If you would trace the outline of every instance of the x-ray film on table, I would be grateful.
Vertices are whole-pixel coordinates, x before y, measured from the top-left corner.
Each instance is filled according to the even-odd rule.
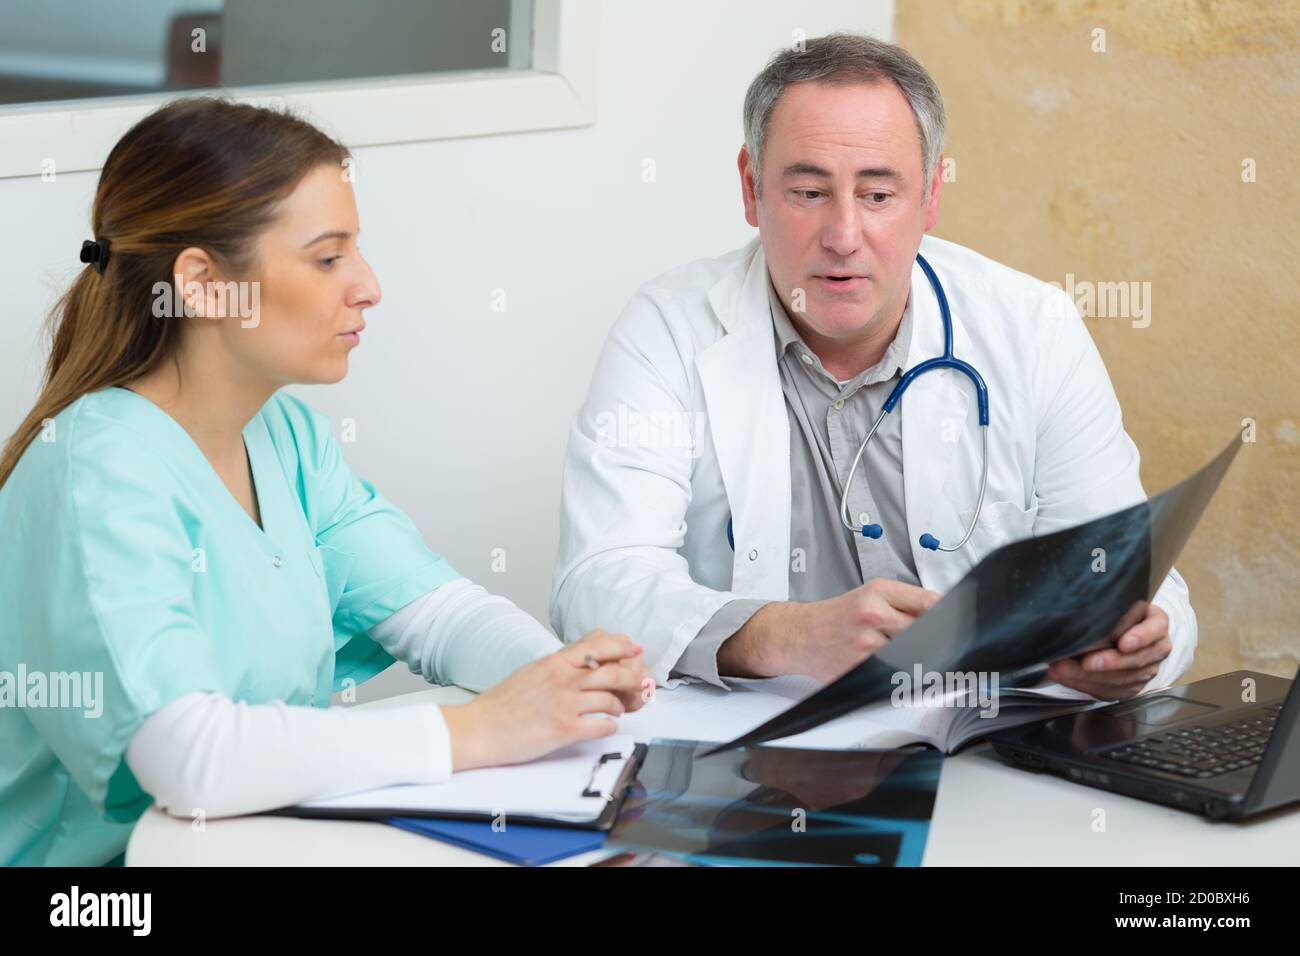
[[[778,747],[761,747],[735,751],[702,761],[697,758],[710,746],[704,742],[660,739],[653,741],[623,804],[608,843],[612,847],[656,851],[701,865],[754,865],[919,866],[922,861],[942,769],[942,756],[933,750],[916,747],[882,750],[835,751]]]

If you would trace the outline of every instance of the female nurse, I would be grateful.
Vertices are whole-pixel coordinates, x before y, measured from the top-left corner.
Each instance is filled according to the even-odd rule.
[[[153,802],[174,815],[203,818],[255,812],[382,784],[441,782],[458,769],[530,760],[566,744],[614,732],[616,715],[638,707],[653,684],[631,640],[597,631],[568,647],[509,602],[469,582],[426,545],[410,520],[346,465],[325,418],[280,388],[292,384],[341,380],[380,288],[357,243],[359,225],[343,147],[306,122],[278,112],[211,99],[186,99],[162,107],[130,130],[108,155],[93,204],[93,235],[79,254],[84,267],[54,310],[52,347],[42,392],[0,456],[0,608],[0,854],[0,863],[80,865],[119,861],[134,821]],[[364,709],[330,708],[331,695],[376,675],[396,659],[431,681],[484,691],[467,704]]]

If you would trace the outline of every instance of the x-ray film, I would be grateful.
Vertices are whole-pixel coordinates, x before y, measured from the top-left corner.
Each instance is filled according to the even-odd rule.
[[[1046,664],[1113,641],[1145,614],[1146,606],[1167,575],[1240,448],[1243,440],[1236,436],[1214,460],[1183,481],[1147,501],[1077,526],[1009,544],[987,555],[933,607],[879,651],[831,683],[755,729],[709,752],[714,753],[794,735],[891,695],[895,673],[932,672],[999,672],[1001,686],[1012,687],[1041,680]]]

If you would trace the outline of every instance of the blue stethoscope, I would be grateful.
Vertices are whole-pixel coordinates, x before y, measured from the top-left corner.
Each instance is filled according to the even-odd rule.
[[[942,356],[921,362],[905,373],[892,391],[854,458],[840,502],[840,519],[845,529],[876,540],[884,534],[880,524],[855,525],[850,519],[848,508],[848,495],[852,480],[867,446],[886,415],[893,410],[910,384],[919,376],[935,369],[950,368],[961,372],[972,381],[977,394],[979,424],[981,428],[983,465],[979,493],[974,514],[960,542],[954,546],[945,546],[931,533],[923,533],[918,540],[921,547],[934,551],[954,552],[964,546],[970,537],[979,518],[986,490],[988,473],[988,400],[986,384],[976,369],[953,356],[953,336],[951,316],[946,295],[936,273],[924,257],[918,254],[916,260],[926,275],[937,297],[944,329],[944,351]],[[732,518],[728,517],[727,538],[730,548],[735,549]]]

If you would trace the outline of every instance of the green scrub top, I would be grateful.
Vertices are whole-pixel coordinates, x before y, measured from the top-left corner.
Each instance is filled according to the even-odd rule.
[[[151,803],[124,761],[125,748],[145,717],[190,692],[219,692],[236,701],[328,707],[332,693],[378,674],[394,660],[364,632],[406,604],[459,575],[445,559],[430,550],[411,521],[346,466],[327,419],[291,395],[276,393],[243,430],[263,525],[260,529],[228,490],[186,431],[150,400],[117,386],[83,396],[51,420],[28,448],[0,492],[0,784],[0,864],[94,865],[113,861],[123,852],[133,824]]]

